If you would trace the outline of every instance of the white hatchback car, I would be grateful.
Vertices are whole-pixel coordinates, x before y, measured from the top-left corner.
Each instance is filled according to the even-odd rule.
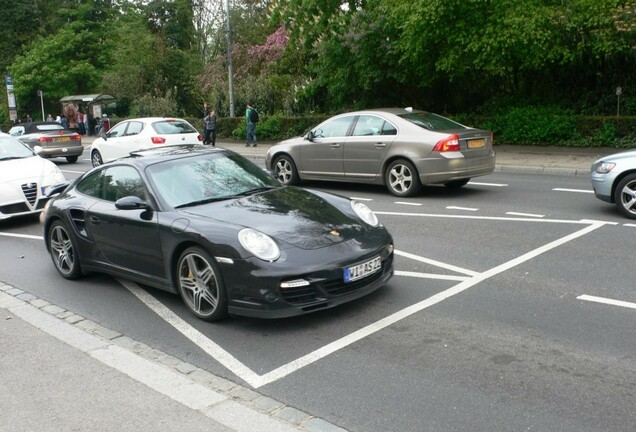
[[[58,167],[54,163],[39,156],[29,147],[17,139],[0,132],[0,221],[11,217],[38,213],[42,211],[49,198],[45,194],[47,188],[66,182],[65,177]],[[42,151],[42,147],[36,146],[36,150]]]
[[[94,141],[90,148],[91,163],[95,167],[116,159],[127,156],[132,152],[137,150],[171,145],[190,144],[202,144],[203,136],[189,123],[185,120],[176,118],[148,117],[131,119],[120,122]]]

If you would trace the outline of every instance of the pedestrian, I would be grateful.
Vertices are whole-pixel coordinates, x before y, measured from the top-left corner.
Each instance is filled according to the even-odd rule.
[[[215,110],[212,110],[204,119],[204,144],[215,146],[215,142],[216,134],[215,130],[216,128],[216,119]]]
[[[87,113],[84,116],[84,128],[86,132],[86,133],[89,137],[91,134],[90,124],[90,120],[88,111],[87,109]]]
[[[257,110],[251,105],[254,104],[250,101],[247,105],[246,114],[245,114],[247,125],[247,136],[246,147],[250,147],[250,139],[254,140],[253,141],[253,147],[257,146],[256,128],[256,124],[259,120],[259,116]]]
[[[47,122],[51,122],[54,121],[54,120],[51,114],[49,113],[47,116],[46,120]]]
[[[28,114],[27,115],[26,121],[28,122],[32,122],[33,121],[31,116],[32,115]]]
[[[80,110],[79,109],[77,113],[78,127],[79,132],[81,135],[85,135],[86,133],[86,131],[84,125],[84,115],[82,111]]]
[[[68,129],[69,127],[69,123],[67,118],[63,113],[60,117],[60,122],[64,129]]]

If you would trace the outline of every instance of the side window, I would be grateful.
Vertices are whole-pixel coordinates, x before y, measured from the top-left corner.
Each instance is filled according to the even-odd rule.
[[[111,128],[107,134],[107,138],[111,138],[123,136],[128,122],[124,122],[116,125],[115,127]]]
[[[385,122],[382,128],[382,130],[381,134],[384,135],[397,135],[397,130],[395,126],[388,122]]]
[[[379,117],[371,115],[360,115],[353,132],[353,136],[368,136],[379,135],[382,133],[384,124],[386,123],[385,120]]]
[[[340,117],[322,125],[318,130],[317,128],[314,135],[318,138],[345,137],[350,126],[353,116],[346,116],[344,117]]]
[[[82,180],[77,186],[77,190],[82,193],[98,199],[102,199],[102,176],[103,170],[94,173],[87,177]]]
[[[147,199],[144,183],[140,175],[134,168],[127,166],[115,166],[103,170],[103,199],[114,202],[121,198],[128,196],[136,196],[144,200]]]
[[[129,122],[128,128],[127,128],[126,132],[126,136],[136,135],[140,133],[142,131],[143,127],[143,123],[139,122]]]

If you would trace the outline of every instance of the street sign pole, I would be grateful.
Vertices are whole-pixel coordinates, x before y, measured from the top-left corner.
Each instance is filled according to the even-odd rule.
[[[41,101],[42,120],[43,121],[45,121],[44,107],[43,102],[43,91],[40,89],[37,90],[37,95],[40,97]]]

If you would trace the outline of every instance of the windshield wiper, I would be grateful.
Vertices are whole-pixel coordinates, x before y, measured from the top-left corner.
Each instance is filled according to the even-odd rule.
[[[204,198],[206,199],[196,200],[191,202],[180,204],[174,207],[176,209],[204,204],[213,202],[226,200],[229,199],[234,198],[234,196],[222,196],[224,197]]]
[[[274,189],[278,188],[277,187],[269,186],[263,186],[265,187],[260,187],[252,189],[239,193],[235,194],[234,197],[238,197],[245,196],[253,195],[257,193],[262,192],[268,191]]]

